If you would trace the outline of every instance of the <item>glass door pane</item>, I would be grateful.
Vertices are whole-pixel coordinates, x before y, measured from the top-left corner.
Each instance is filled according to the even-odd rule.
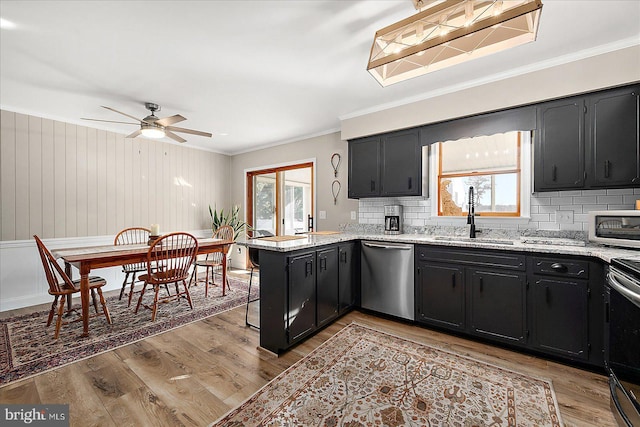
[[[276,235],[276,172],[254,176],[253,185],[253,190],[254,198],[253,203],[254,209],[253,227],[257,230],[265,230]]]
[[[312,201],[312,168],[306,168],[290,169],[281,172],[284,189],[282,200],[283,204],[282,212],[284,212],[282,219],[283,229],[283,234],[287,235],[291,235],[308,231],[308,217],[311,213]]]

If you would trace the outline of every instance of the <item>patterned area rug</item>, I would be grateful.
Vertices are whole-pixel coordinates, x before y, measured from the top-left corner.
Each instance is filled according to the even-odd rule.
[[[208,299],[204,297],[204,284],[192,285],[190,291],[194,309],[190,309],[186,300],[171,301],[159,307],[155,323],[151,321],[151,311],[141,307],[137,315],[133,314],[139,293],[134,295],[131,307],[127,307],[128,301],[126,295],[119,301],[117,296],[109,297],[106,301],[114,324],[108,325],[103,316],[90,318],[90,337],[81,339],[82,322],[75,322],[62,326],[59,339],[54,341],[55,318],[50,327],[46,327],[48,310],[0,320],[0,386],[107,351],[234,308],[247,303],[248,282],[229,277],[230,289],[225,297],[221,296],[221,286],[210,286]],[[144,302],[151,303],[153,299],[153,292],[146,291]],[[259,291],[255,280],[251,290],[252,296]],[[74,297],[74,304],[79,306],[79,297]],[[220,275],[216,277],[216,284],[221,283]]]
[[[353,323],[345,328],[273,380],[236,409],[216,422],[213,426],[343,426],[347,427],[382,426],[561,426],[560,413],[550,381],[538,379],[381,332]]]

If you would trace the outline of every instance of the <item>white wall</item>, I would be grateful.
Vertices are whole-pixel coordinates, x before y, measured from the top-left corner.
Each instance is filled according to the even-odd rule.
[[[341,122],[341,138],[346,140],[358,137],[447,120],[565,96],[640,81],[640,44],[611,52],[511,77],[447,94],[433,96],[423,100],[354,117],[344,118]]]

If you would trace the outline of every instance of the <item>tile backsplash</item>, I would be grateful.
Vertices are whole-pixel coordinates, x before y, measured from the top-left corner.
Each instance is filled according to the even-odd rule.
[[[636,200],[640,199],[640,189],[609,189],[605,190],[564,191],[537,193],[532,194],[530,200],[530,218],[516,218],[492,219],[477,218],[477,223],[491,229],[565,231],[588,232],[588,212],[596,210],[609,210],[634,209]],[[359,223],[381,226],[384,224],[384,206],[398,204],[403,206],[405,232],[418,232],[421,227],[430,226],[460,226],[466,224],[466,218],[449,218],[435,217],[431,215],[431,203],[435,203],[434,198],[412,197],[399,197],[397,198],[372,198],[359,200]],[[573,211],[573,223],[556,223],[556,211]]]

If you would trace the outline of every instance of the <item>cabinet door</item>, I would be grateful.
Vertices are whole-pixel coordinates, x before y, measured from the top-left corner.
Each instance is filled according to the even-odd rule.
[[[422,163],[419,133],[420,129],[413,129],[404,131],[396,132],[383,136],[382,140],[381,151],[382,160],[381,167],[381,177],[382,181],[381,192],[381,196],[400,196],[421,195],[421,173]]]
[[[379,163],[380,161],[380,137],[373,137],[349,141],[349,151],[348,194],[349,198],[371,197],[380,195]]]
[[[640,87],[609,91],[589,97],[589,130],[591,138],[590,157],[590,168],[593,172],[590,181],[590,185],[596,187],[640,187],[640,140],[639,136],[640,118],[639,98]]]
[[[471,274],[470,305],[470,327],[472,332],[478,335],[487,336],[510,342],[525,342],[525,335],[526,314],[525,307],[525,288],[526,280],[524,274],[504,272],[473,270]]]
[[[329,249],[317,251],[317,276],[316,280],[317,310],[317,325],[320,327],[337,317],[338,313],[339,283],[338,268],[338,247],[335,246]]]
[[[355,245],[351,243],[347,244],[339,245],[339,281],[339,313],[341,314],[355,305],[356,292],[355,291],[355,285],[356,281],[355,274],[357,270],[357,260],[354,249]]]
[[[461,330],[464,326],[464,292],[463,269],[455,265],[419,262],[418,269],[418,282],[416,312],[418,321]]]
[[[537,110],[538,123],[535,135],[534,191],[539,191],[579,188],[584,186],[585,124],[585,102],[583,98],[571,98],[569,99],[542,104]]]
[[[315,266],[315,253],[307,253],[296,256],[288,257],[288,304],[286,316],[288,336],[288,342],[290,343],[309,332],[315,328],[316,314],[316,289]]]
[[[531,310],[533,346],[545,351],[585,360],[588,358],[588,286],[586,281],[542,278],[534,276],[534,280],[531,295],[532,299]]]

